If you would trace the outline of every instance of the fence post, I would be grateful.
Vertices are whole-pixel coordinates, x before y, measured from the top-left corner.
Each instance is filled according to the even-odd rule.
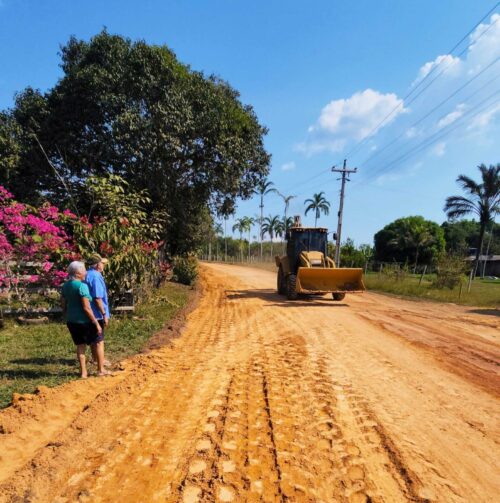
[[[419,287],[421,285],[423,278],[426,272],[427,266],[426,264],[424,267],[424,269],[420,277],[419,283]]]
[[[473,276],[475,272],[475,268],[474,265],[471,269],[470,275],[469,276],[468,287],[467,292],[470,293],[472,282]]]

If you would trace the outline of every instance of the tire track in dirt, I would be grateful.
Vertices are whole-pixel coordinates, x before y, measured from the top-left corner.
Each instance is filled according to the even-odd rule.
[[[494,455],[498,450],[492,411],[494,399],[460,378],[432,365],[434,361],[424,352],[352,313],[349,306],[322,300],[289,304],[265,288],[275,277],[236,267],[203,267],[204,295],[197,310],[191,313],[183,335],[170,346],[129,360],[120,379],[106,381],[98,395],[93,388],[81,394],[81,412],[38,450],[21,428],[3,437],[28,443],[29,460],[0,485],[0,502],[181,502],[346,502],[361,503],[445,501],[449,502],[494,501]],[[34,409],[64,402],[67,389],[54,390],[44,403],[33,402]],[[459,452],[461,464],[453,464],[451,457]]]

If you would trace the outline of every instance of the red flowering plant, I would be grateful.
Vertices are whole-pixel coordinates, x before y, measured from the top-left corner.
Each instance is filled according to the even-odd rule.
[[[126,292],[132,291],[136,296],[144,293],[148,289],[144,286],[150,283],[151,279],[159,276],[159,260],[160,236],[166,216],[158,212],[149,213],[146,209],[151,202],[145,191],[135,191],[130,188],[127,182],[117,175],[109,175],[104,177],[89,177],[85,184],[84,188],[93,204],[89,217],[83,217],[75,221],[74,232],[75,243],[79,252],[86,257],[96,252],[109,260],[104,273],[110,296],[114,302],[119,302]]]
[[[18,300],[26,311],[30,297],[29,293],[35,288],[43,294],[54,288],[59,287],[66,277],[65,269],[69,261],[75,259],[77,255],[71,238],[65,230],[65,225],[75,217],[71,212],[60,212],[58,208],[47,203],[40,207],[36,208],[17,202],[9,191],[0,185],[0,289],[9,304],[13,299]]]

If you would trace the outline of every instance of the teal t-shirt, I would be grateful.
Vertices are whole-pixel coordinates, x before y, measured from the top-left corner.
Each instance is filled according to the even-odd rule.
[[[66,318],[67,322],[76,323],[90,323],[91,321],[83,309],[81,298],[84,297],[92,301],[88,286],[80,280],[69,280],[63,285],[62,292],[62,296],[64,297],[66,304]]]

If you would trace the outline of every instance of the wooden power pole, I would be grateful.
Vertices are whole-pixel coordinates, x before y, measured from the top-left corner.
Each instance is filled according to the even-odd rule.
[[[345,185],[346,181],[351,181],[347,178],[347,174],[356,173],[358,168],[348,169],[346,165],[346,160],[344,160],[343,167],[342,169],[337,169],[334,165],[332,168],[332,172],[338,172],[343,174],[341,180],[342,182],[341,187],[339,208],[338,215],[338,223],[336,237],[335,264],[338,268],[340,265],[340,250],[341,236],[342,226],[343,208],[345,189]]]

